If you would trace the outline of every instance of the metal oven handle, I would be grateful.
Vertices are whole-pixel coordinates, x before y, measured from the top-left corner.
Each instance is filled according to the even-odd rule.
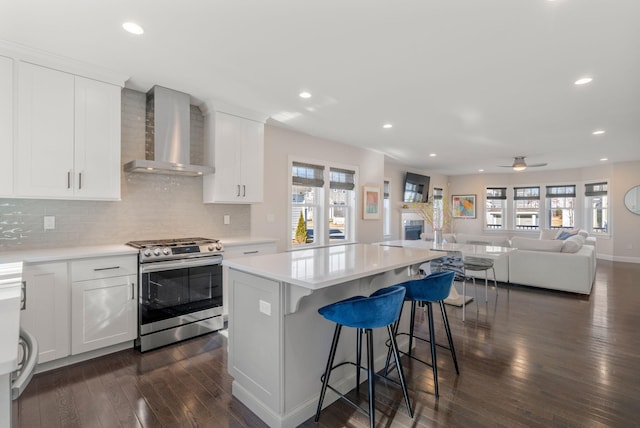
[[[204,266],[222,264],[222,256],[215,256],[211,257],[194,258],[172,261],[149,263],[140,265],[140,269],[141,273],[164,271],[174,269]]]

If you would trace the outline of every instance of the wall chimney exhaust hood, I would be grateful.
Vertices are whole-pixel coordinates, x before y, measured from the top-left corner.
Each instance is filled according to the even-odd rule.
[[[214,173],[214,167],[190,164],[190,95],[155,85],[147,94],[145,155],[146,159],[142,160],[134,160],[124,165],[124,172],[139,172],[172,175],[195,176]]]

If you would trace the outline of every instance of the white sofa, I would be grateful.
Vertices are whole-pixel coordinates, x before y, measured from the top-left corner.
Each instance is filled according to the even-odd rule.
[[[585,233],[581,231],[579,235],[573,236],[565,240],[527,238],[515,236],[484,234],[447,234],[443,236],[448,242],[466,243],[475,242],[485,242],[491,245],[502,246],[509,246],[518,249],[507,256],[497,259],[494,265],[498,281],[583,294],[590,294],[595,275],[596,265],[596,255],[595,238],[584,238]],[[542,230],[539,238],[553,238],[560,232],[556,230]],[[484,272],[471,273],[478,278],[484,278]]]

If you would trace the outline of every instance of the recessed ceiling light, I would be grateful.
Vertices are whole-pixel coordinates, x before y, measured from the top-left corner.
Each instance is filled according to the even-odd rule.
[[[574,82],[575,85],[582,85],[590,83],[593,79],[590,77],[584,77],[579,79]]]
[[[482,169],[479,169],[478,172],[483,172],[486,170]]]
[[[605,130],[597,130],[592,132],[592,135],[601,135],[605,133]]]
[[[143,28],[139,25],[133,22],[126,22],[122,24],[123,28],[130,33],[137,35],[140,35],[144,33],[144,32]]]
[[[387,123],[383,125],[384,130],[385,129],[389,129],[393,127],[393,125],[389,123]]]
[[[600,161],[608,161],[608,158],[604,157],[606,158],[601,158]]]
[[[306,99],[311,98],[312,94],[306,91],[304,91],[299,94],[299,95],[301,98]]]
[[[431,157],[435,157],[438,155],[436,153],[432,153],[428,155]]]

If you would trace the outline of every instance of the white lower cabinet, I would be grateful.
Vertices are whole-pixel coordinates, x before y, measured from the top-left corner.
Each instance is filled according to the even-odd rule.
[[[239,244],[226,244],[223,258],[228,259],[277,253],[276,241],[260,242],[254,242],[249,241]],[[223,316],[227,317],[229,308],[229,287],[226,273],[223,277]]]
[[[24,308],[21,314],[21,325],[37,338],[39,349],[39,364],[135,340],[137,336],[137,254],[124,256],[109,256],[48,263],[25,263],[23,270]]]
[[[136,339],[137,333],[137,264],[135,256],[121,256],[119,257],[108,257],[71,262],[72,281],[71,286],[71,354],[74,355]]]
[[[72,282],[71,305],[72,309],[71,316],[71,340],[72,346],[71,351],[73,355],[136,339],[136,326],[136,282],[135,277],[124,276],[84,281]]]
[[[39,352],[38,363],[43,363],[68,356],[70,352],[70,328],[68,262],[57,262],[55,263],[41,263],[35,264],[25,263],[23,267],[23,284],[24,302],[21,317],[21,326],[34,335],[37,339]]]

